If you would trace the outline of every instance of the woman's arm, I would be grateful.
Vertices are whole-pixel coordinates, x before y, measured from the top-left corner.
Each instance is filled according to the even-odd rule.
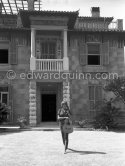
[[[58,115],[57,119],[60,120],[66,119],[70,117],[61,117]]]

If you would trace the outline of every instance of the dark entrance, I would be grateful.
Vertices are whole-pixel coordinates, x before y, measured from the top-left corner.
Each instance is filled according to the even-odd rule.
[[[42,122],[55,122],[56,120],[56,94],[42,94],[41,97],[41,106],[42,112],[41,116],[42,114],[41,120],[42,118]]]

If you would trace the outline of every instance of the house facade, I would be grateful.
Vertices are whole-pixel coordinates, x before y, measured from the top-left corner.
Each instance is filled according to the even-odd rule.
[[[8,118],[9,122],[16,123],[19,116],[25,116],[29,125],[34,126],[41,124],[44,122],[57,122],[57,113],[62,100],[66,100],[70,107],[72,114],[74,120],[89,119],[93,119],[97,112],[96,106],[100,107],[105,94],[103,90],[103,86],[108,78],[112,78],[117,75],[124,75],[124,47],[125,33],[123,29],[123,20],[120,19],[113,23],[113,17],[100,17],[100,9],[96,7],[91,8],[91,17],[79,17],[79,11],[72,12],[52,11],[38,11],[34,10],[33,1],[29,1],[29,10],[19,10],[17,14],[3,14],[1,9],[0,18],[0,101],[10,106],[10,114]],[[124,114],[124,109],[122,111]]]

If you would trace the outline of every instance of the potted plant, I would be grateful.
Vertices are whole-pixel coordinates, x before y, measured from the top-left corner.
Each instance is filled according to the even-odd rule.
[[[25,117],[26,116],[19,116],[17,119],[18,125],[19,123],[20,128],[25,128],[26,126],[26,121],[27,121]]]

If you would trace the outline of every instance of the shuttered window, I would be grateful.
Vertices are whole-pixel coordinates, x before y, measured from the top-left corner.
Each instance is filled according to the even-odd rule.
[[[89,88],[89,99],[90,107],[90,111],[99,110],[100,106],[101,108],[102,100],[102,86],[92,85],[90,85]]]
[[[118,42],[118,48],[123,48],[124,47],[124,43],[122,39],[119,39]]]
[[[47,42],[42,42],[41,45],[41,53],[42,59],[55,59],[56,55],[56,43],[54,42],[49,42],[45,41]]]
[[[100,44],[95,44],[91,43],[93,44],[89,43],[91,44],[87,44],[87,52],[88,50],[87,54],[88,52],[87,57],[87,64],[90,65],[100,65],[101,60],[100,49]]]
[[[36,58],[39,59],[61,59],[62,57],[62,41],[59,39],[52,40],[50,39],[45,39],[43,38],[41,39],[42,38],[36,40]]]
[[[7,41],[1,41],[0,44],[0,64],[8,64],[9,62],[9,42]]]
[[[101,60],[102,65],[108,65],[109,63],[109,42],[105,42],[101,44],[101,59],[102,61]]]
[[[8,92],[8,87],[0,87],[0,102],[4,103],[4,104],[8,105],[8,101],[9,97]]]
[[[15,41],[14,41],[10,42],[9,54],[10,56],[10,64],[14,65],[17,64],[18,58],[17,44]]]
[[[109,42],[105,42],[100,44],[101,43],[84,43],[80,42],[79,45],[79,63],[82,65],[94,65],[92,66],[96,65],[94,66],[98,65],[96,66],[100,65],[104,65],[104,66],[109,64]]]
[[[10,107],[8,107],[10,112],[9,113],[7,119],[8,117],[8,121],[12,122],[13,118],[13,110],[12,112],[13,108],[13,104],[12,100],[13,102],[12,90],[12,86],[10,85],[8,86],[1,86],[0,89],[0,102],[1,102],[9,106]]]
[[[80,46],[79,51],[79,61],[81,65],[87,65],[87,47],[85,43],[80,42],[79,45]]]
[[[57,40],[56,49],[57,59],[61,59],[62,57],[62,44],[60,40]]]
[[[0,64],[8,64],[9,63],[8,58],[9,60],[8,56],[9,58],[8,53],[8,49],[0,49]]]
[[[36,43],[36,58],[39,59],[61,59],[62,57],[62,44],[61,40],[51,40],[53,41],[49,40],[42,40],[44,41],[40,40],[37,40]]]

